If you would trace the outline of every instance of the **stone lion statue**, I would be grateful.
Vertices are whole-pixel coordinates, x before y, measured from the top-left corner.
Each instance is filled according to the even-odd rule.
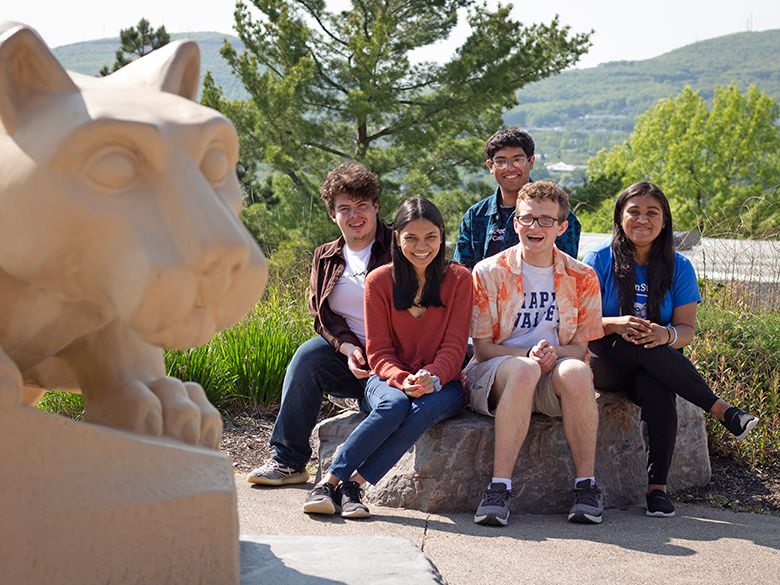
[[[69,389],[83,393],[87,421],[151,435],[165,435],[193,444],[216,447],[222,431],[221,418],[198,385],[166,376],[161,347],[184,348],[204,344],[219,330],[233,324],[252,307],[262,293],[268,275],[263,255],[237,217],[242,200],[235,172],[239,144],[233,126],[224,116],[195,102],[199,77],[199,52],[195,42],[173,42],[102,79],[65,71],[38,35],[24,24],[0,24],[0,412],[39,398],[44,389]]]

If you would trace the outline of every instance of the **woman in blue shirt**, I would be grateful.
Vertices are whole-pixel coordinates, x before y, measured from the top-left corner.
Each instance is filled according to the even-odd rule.
[[[585,255],[583,261],[593,267],[599,278],[602,294],[602,322],[606,336],[589,344],[596,388],[606,391],[624,391],[641,409],[641,422],[645,427],[648,475],[647,516],[674,516],[674,507],[666,492],[667,475],[675,444],[677,427],[676,394],[715,416],[738,439],[742,439],[757,422],[757,418],[725,402],[712,392],[703,378],[682,352],[682,348],[690,343],[694,336],[697,305],[701,300],[695,273],[689,260],[674,250],[671,213],[668,201],[659,187],[647,182],[630,185],[618,198],[614,212],[613,238]]]

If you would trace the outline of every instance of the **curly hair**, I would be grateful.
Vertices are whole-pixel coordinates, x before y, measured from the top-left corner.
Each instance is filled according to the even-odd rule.
[[[492,160],[496,152],[501,149],[507,147],[521,147],[527,158],[531,158],[534,154],[535,145],[533,140],[529,134],[514,128],[502,128],[495,132],[488,140],[486,144],[485,151],[486,160]]]
[[[320,188],[320,196],[330,216],[335,215],[334,202],[337,195],[344,194],[348,195],[354,200],[360,200],[367,199],[373,203],[378,202],[379,190],[379,183],[377,175],[358,162],[352,161],[347,163],[343,163],[328,173]]]
[[[557,185],[553,183],[545,181],[528,182],[519,192],[516,205],[525,200],[550,200],[558,204],[560,209],[560,214],[558,219],[562,221],[567,218],[570,210],[570,205],[568,195]]]
[[[650,195],[658,201],[662,211],[664,226],[652,244],[647,264],[647,272],[646,279],[648,287],[647,300],[647,315],[650,320],[660,324],[660,304],[673,282],[675,263],[672,218],[669,202],[660,188],[650,182],[637,182],[626,188],[617,199],[613,216],[613,237],[612,241],[613,269],[618,288],[621,311],[623,315],[633,315],[635,296],[635,271],[634,246],[622,227],[623,210],[633,197],[641,195]]]

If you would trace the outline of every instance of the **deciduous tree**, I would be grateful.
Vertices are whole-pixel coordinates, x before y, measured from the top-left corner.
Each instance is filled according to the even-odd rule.
[[[777,189],[780,178],[780,132],[777,125],[779,110],[776,101],[752,85],[744,95],[735,83],[727,87],[717,86],[711,108],[698,93],[688,88],[678,95],[662,101],[639,117],[634,130],[627,142],[608,151],[604,150],[590,161],[588,175],[590,185],[614,185],[616,176],[621,189],[637,180],[647,180],[658,184],[670,200],[676,225],[687,229],[693,227],[710,230],[719,228],[761,230],[776,227],[780,213],[780,194]],[[603,194],[612,198],[616,193]]]

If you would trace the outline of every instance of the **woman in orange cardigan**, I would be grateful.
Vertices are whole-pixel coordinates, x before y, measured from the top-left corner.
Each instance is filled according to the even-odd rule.
[[[363,518],[369,515],[368,508],[361,502],[362,484],[379,481],[428,428],[440,421],[459,414],[464,407],[465,396],[461,381],[461,367],[466,351],[472,308],[472,278],[469,270],[445,258],[444,222],[439,211],[428,199],[409,199],[401,205],[393,224],[392,263],[377,269],[367,276],[364,302],[368,365],[372,373],[366,384],[362,406],[369,414],[347,439],[322,481],[308,493],[303,510],[308,513],[331,514],[339,512],[345,518]]]

